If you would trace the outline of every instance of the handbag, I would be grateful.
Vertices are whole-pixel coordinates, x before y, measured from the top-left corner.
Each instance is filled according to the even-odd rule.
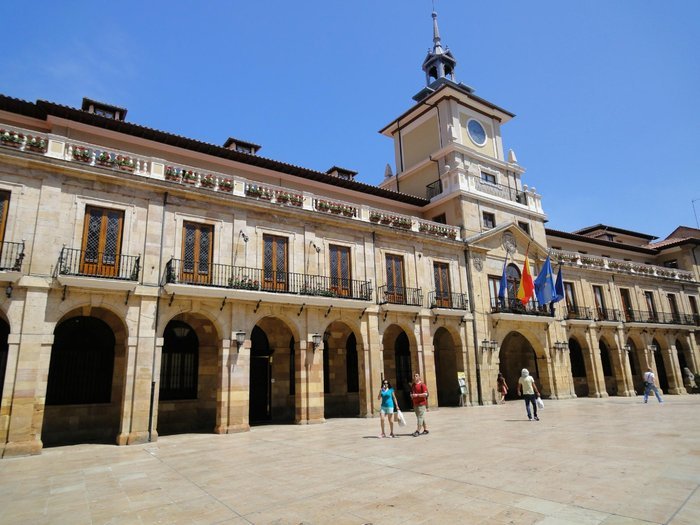
[[[395,413],[399,426],[402,427],[406,426],[406,422],[405,418],[400,410],[397,410]]]
[[[539,410],[544,408],[544,404],[541,398],[542,397],[537,397],[536,400],[536,404]]]

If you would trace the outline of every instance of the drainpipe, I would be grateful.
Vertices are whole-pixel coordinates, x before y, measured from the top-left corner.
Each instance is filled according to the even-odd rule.
[[[152,442],[153,422],[153,418],[155,399],[155,391],[156,381],[155,374],[156,352],[156,346],[158,325],[160,306],[160,292],[156,299],[156,308],[154,324],[154,337],[152,361],[152,376],[150,392],[149,411],[148,434],[148,441]],[[167,203],[168,192],[165,192],[163,199],[163,206],[161,222],[161,233],[160,237],[161,241],[161,248],[159,252],[158,270],[161,271],[162,265],[163,244],[164,232],[165,212]],[[159,289],[161,285],[159,281]]]
[[[483,401],[481,387],[481,379],[478,349],[477,324],[475,313],[475,306],[473,289],[473,285],[469,268],[470,260],[470,253],[469,246],[465,244],[464,254],[465,258],[468,287],[470,310],[472,316],[473,338],[476,368],[476,378],[477,388],[478,404],[483,406]]]

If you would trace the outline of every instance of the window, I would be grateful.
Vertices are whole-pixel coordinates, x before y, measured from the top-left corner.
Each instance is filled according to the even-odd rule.
[[[434,262],[435,299],[435,305],[438,307],[447,308],[451,308],[451,295],[450,290],[449,267],[447,263],[438,262]]]
[[[530,226],[529,224],[525,222],[519,221],[518,224],[519,227],[523,230],[529,235],[531,234],[530,230]]]
[[[657,317],[657,312],[654,301],[653,292],[649,291],[644,292],[648,312],[651,320],[655,320]]]
[[[492,307],[495,307],[498,303],[498,295],[500,284],[501,278],[494,276],[488,276],[488,282],[490,299]]]
[[[167,326],[164,333],[164,342],[162,350],[159,398],[162,400],[197,399],[198,367],[198,339],[193,329],[186,323],[179,321],[171,321]]]
[[[350,248],[342,246],[330,245],[329,249],[330,267],[330,281],[331,290],[340,296],[352,296],[351,275],[351,269]]]
[[[693,296],[689,296],[689,301],[691,309],[691,311],[694,316],[698,316],[699,314],[697,302],[696,298]]]
[[[432,221],[438,223],[443,224],[447,224],[446,221],[446,217],[445,213],[443,213],[433,218]]]
[[[107,110],[102,108],[95,108],[95,115],[101,116],[106,118],[113,119],[115,118],[115,113],[112,111]]]
[[[571,312],[575,312],[577,309],[576,299],[574,291],[574,284],[570,282],[564,282],[564,288],[566,305],[567,309]]]
[[[405,291],[404,289],[403,257],[397,255],[387,254],[386,257],[387,299],[389,302],[403,304]]]
[[[495,214],[487,212],[483,212],[482,214],[483,224],[484,228],[486,228],[490,229],[495,227],[496,225],[495,218]]]
[[[671,260],[663,262],[663,266],[668,268],[672,268],[677,269],[678,267],[678,263],[676,259],[672,259],[674,260]]]
[[[4,237],[9,207],[10,197],[10,192],[0,191],[0,244],[4,241]]]
[[[595,302],[595,306],[598,314],[598,319],[607,319],[607,314],[606,309],[602,287],[594,285],[593,290]]]
[[[271,290],[286,291],[288,286],[287,278],[288,266],[288,239],[284,237],[269,235],[264,235],[263,238],[264,249],[263,260],[264,267],[263,276],[265,290]]]
[[[494,174],[483,172],[481,172],[481,179],[484,183],[485,182],[493,184],[496,184],[496,177]]]
[[[211,273],[210,268],[213,249],[213,225],[208,225],[189,222],[183,222],[182,270],[181,281],[188,283],[210,284],[211,280]]]
[[[627,322],[634,321],[634,315],[631,302],[630,293],[628,289],[620,289],[620,293],[623,311],[624,319]]]
[[[85,214],[82,248],[80,273],[84,275],[118,276],[124,213],[124,211],[87,206]]]
[[[676,296],[673,294],[668,294],[668,298],[670,309],[671,314],[674,322],[679,322],[680,318],[678,306]]]

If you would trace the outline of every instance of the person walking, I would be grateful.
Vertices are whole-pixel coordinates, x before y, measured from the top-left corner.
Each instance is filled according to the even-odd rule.
[[[649,391],[653,390],[657,399],[659,403],[664,403],[655,384],[655,376],[651,367],[648,367],[647,372],[645,372],[643,377],[644,381],[644,403],[648,402]]]
[[[536,386],[534,378],[529,373],[527,369],[523,368],[521,372],[521,376],[518,381],[518,395],[523,396],[529,421],[532,421],[534,412],[534,420],[539,421],[537,410],[536,398],[540,396],[540,394]],[[533,413],[531,413],[530,404],[532,405]]]
[[[411,386],[411,397],[415,414],[417,419],[417,428],[413,435],[415,438],[421,434],[421,426],[423,429],[422,434],[429,434],[425,420],[425,414],[427,405],[428,391],[427,386],[422,382],[419,373],[414,373],[414,380]]]
[[[380,438],[385,438],[385,419],[389,420],[390,435],[391,439],[396,437],[393,430],[394,420],[394,412],[399,410],[398,402],[397,401],[394,390],[388,380],[384,379],[382,382],[382,386],[378,397],[381,401],[380,414],[380,421],[381,431]]]
[[[498,391],[500,395],[500,402],[501,404],[505,403],[505,398],[508,392],[508,389],[506,381],[502,373],[498,372],[497,385]]]

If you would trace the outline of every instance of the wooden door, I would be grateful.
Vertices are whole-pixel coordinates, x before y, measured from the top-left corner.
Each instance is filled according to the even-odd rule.
[[[451,303],[450,283],[449,274],[449,268],[447,263],[435,262],[434,266],[435,298],[436,306],[443,308],[451,308]]]
[[[211,283],[212,274],[211,269],[211,262],[213,250],[213,226],[211,225],[188,222],[183,222],[183,235],[182,262],[180,276],[180,282],[187,284],[198,284],[207,285]]]
[[[352,295],[351,278],[350,249],[347,247],[331,245],[329,249],[330,263],[330,281],[331,290],[339,296],[348,297]]]
[[[263,235],[264,249],[263,260],[264,264],[263,277],[263,287],[265,290],[280,291],[288,291],[288,239],[284,237],[269,235]]]
[[[87,206],[86,209],[79,274],[109,277],[118,277],[124,215],[124,211]]]
[[[387,281],[386,298],[388,302],[396,304],[405,304],[404,274],[403,267],[403,257],[396,255],[387,254],[386,257],[386,269]]]

